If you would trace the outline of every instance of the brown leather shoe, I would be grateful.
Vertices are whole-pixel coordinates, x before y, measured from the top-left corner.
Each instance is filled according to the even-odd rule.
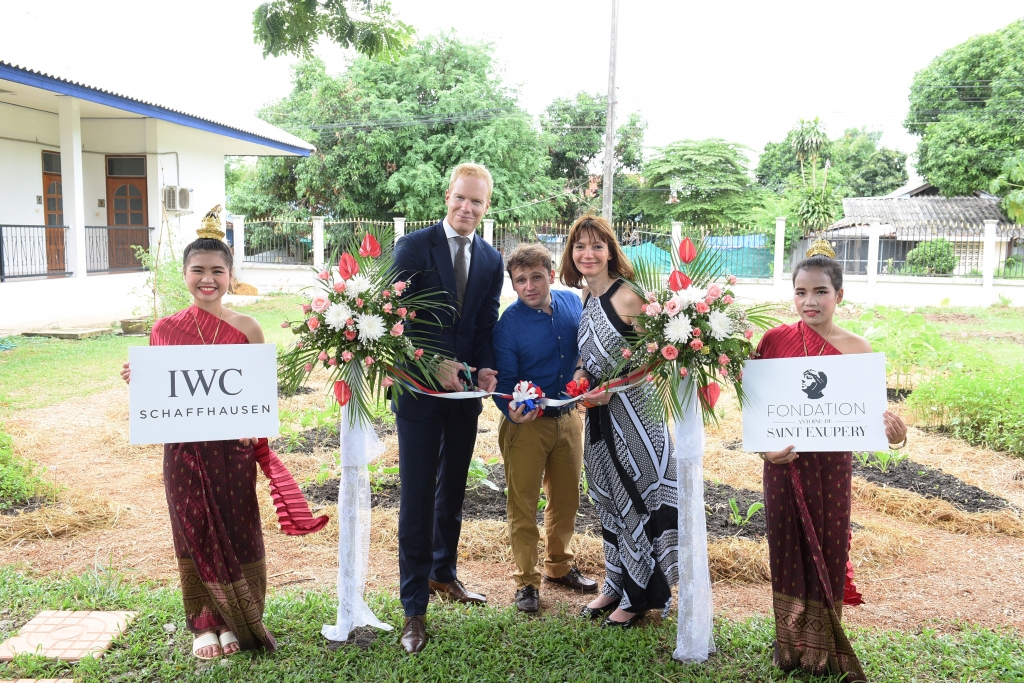
[[[432,593],[441,597],[467,604],[487,604],[487,598],[483,595],[469,591],[465,587],[459,580],[455,580],[449,583],[440,583],[429,579],[429,586]]]
[[[426,644],[427,637],[425,629],[425,615],[416,615],[418,616],[406,617],[400,641],[401,645],[407,654],[414,654],[423,650]]]
[[[566,575],[556,578],[549,577],[544,575],[544,580],[550,582],[559,584],[574,590],[586,593],[596,592],[598,586],[596,581],[590,579],[581,574],[575,566]]]
[[[539,593],[536,587],[530,586],[525,586],[516,592],[515,597],[515,603],[519,611],[527,613],[536,613],[539,609]]]

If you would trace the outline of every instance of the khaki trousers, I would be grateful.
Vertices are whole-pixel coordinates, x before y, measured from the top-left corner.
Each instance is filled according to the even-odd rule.
[[[517,590],[526,586],[540,587],[541,576],[537,569],[539,532],[536,522],[537,507],[542,485],[547,501],[544,517],[545,550],[544,574],[556,579],[567,574],[573,566],[574,555],[569,549],[574,530],[580,495],[579,488],[583,457],[582,423],[576,410],[556,418],[541,417],[521,425],[503,418],[499,431],[499,445],[504,461],[504,469],[508,489],[507,512],[513,556],[517,566],[514,576]]]

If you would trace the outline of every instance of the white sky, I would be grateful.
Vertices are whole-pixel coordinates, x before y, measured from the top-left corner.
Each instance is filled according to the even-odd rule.
[[[654,147],[685,138],[720,137],[750,146],[752,160],[768,140],[780,141],[799,117],[821,117],[833,137],[852,125],[883,130],[882,144],[913,153],[917,139],[902,130],[912,76],[940,52],[976,34],[994,31],[1023,16],[1021,0],[994,0],[911,2],[904,0],[717,0],[621,0],[617,82],[620,122],[629,111],[639,111],[650,124],[645,144]],[[259,0],[175,0],[169,3],[132,0],[50,0],[42,6],[22,0],[0,0],[0,58],[54,72],[114,74],[126,93],[182,106],[254,112],[263,104],[288,94],[290,58],[264,58],[252,40],[251,15]],[[394,10],[422,36],[454,28],[462,38],[493,42],[507,81],[520,87],[523,106],[536,115],[555,97],[606,90],[611,0],[393,0]],[[332,71],[343,71],[348,56],[330,45],[317,49]]]

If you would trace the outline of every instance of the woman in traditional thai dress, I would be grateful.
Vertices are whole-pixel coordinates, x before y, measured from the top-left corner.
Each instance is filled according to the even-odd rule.
[[[658,399],[653,386],[646,383],[615,394],[602,390],[598,384],[615,379],[612,372],[620,360],[643,301],[623,280],[634,277],[633,268],[623,253],[609,224],[603,218],[584,216],[571,227],[560,266],[562,283],[583,290],[584,309],[578,335],[581,365],[574,378],[587,377],[595,389],[586,395],[584,405],[588,408],[585,429],[584,459],[589,490],[602,524],[606,575],[601,594],[581,610],[581,617],[594,619],[604,617],[603,626],[632,627],[646,611],[668,609],[672,586],[678,582],[677,524],[678,488],[671,439],[660,408],[648,405]]]
[[[776,633],[773,662],[785,671],[802,669],[816,675],[835,674],[852,683],[867,680],[841,624],[848,562],[851,503],[852,452],[795,453],[791,445],[782,451],[764,453],[763,481]],[[756,351],[762,359],[865,353],[871,353],[870,342],[836,325],[833,318],[836,307],[843,300],[843,271],[827,241],[818,240],[793,272],[794,302],[800,321],[774,328],[765,333]],[[886,411],[883,415],[888,441],[899,448],[906,442],[907,427],[896,414]],[[820,380],[810,375],[804,378],[803,390],[814,393]]]
[[[255,486],[257,461],[271,480],[271,489],[286,533],[307,533],[321,529],[327,518],[313,520],[293,478],[267,446],[267,439],[243,438],[238,440],[164,444],[163,475],[188,629],[194,633],[193,652],[199,659],[209,659],[247,649],[276,650],[275,640],[262,623],[267,582],[263,536]],[[263,331],[256,319],[222,306],[222,297],[227,293],[231,275],[232,253],[222,238],[218,207],[205,216],[198,238],[185,248],[183,256],[185,282],[195,301],[191,307],[155,322],[150,339],[151,346],[264,343]],[[120,375],[130,382],[130,366],[126,362]]]

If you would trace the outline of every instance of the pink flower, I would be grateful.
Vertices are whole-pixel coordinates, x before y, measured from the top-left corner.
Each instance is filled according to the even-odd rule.
[[[401,307],[397,309],[397,314],[402,317],[406,317],[407,311],[406,307]]]
[[[622,347],[621,352],[623,358],[627,359],[631,358],[633,354],[632,351],[628,348],[623,348]]]
[[[313,367],[310,363],[305,363],[304,368],[305,372],[309,373],[312,371]]]
[[[332,357],[328,360],[328,364],[333,367],[338,365],[338,363],[337,359]]]
[[[374,362],[373,358],[369,356],[368,356],[364,358],[364,363],[365,367],[369,368]]]
[[[329,356],[328,355],[325,351],[321,351],[318,356],[319,361],[324,361],[328,360]]]
[[[721,354],[718,359],[719,364],[725,366],[723,365],[727,365],[730,361],[729,357],[725,354]]]
[[[730,275],[728,278],[728,284],[731,285],[735,285],[737,281],[737,279],[735,275]]]
[[[733,303],[734,301],[733,297],[729,295],[725,295],[722,299],[722,301],[725,305],[729,305]]]
[[[647,301],[650,303],[655,303],[657,300],[657,294],[654,292],[648,292],[646,296],[647,296]]]
[[[414,353],[414,358],[416,359],[420,359],[424,353],[424,349],[417,349]]]
[[[742,370],[738,372],[737,371],[736,377],[737,381],[741,381],[743,376],[743,374]]]
[[[653,382],[655,378],[654,375],[648,375],[644,378],[646,382],[651,383]]]
[[[416,311],[410,311],[408,315],[409,319],[415,319],[416,317]]]
[[[290,323],[286,321],[285,321],[281,323],[281,328],[288,328],[290,327]]]
[[[346,350],[346,351],[342,352],[341,356],[343,361],[347,363],[353,359],[354,355],[352,352]]]
[[[386,377],[381,381],[381,386],[386,388],[392,386],[394,382],[392,378],[390,377]]]
[[[358,307],[362,307],[364,304],[364,300],[361,298],[356,298],[355,302],[357,306]]]
[[[334,291],[338,293],[343,293],[346,287],[346,283],[342,281],[343,282],[336,282],[333,286]]]
[[[312,298],[311,305],[312,311],[318,313],[322,313],[327,310],[331,303],[329,297],[323,293],[318,293]]]
[[[396,337],[401,336],[404,332],[404,328],[401,323],[397,323],[391,328],[390,333],[391,335]]]
[[[657,316],[662,312],[662,308],[660,304],[656,302],[647,305],[646,310],[647,314],[651,316]]]
[[[388,290],[383,290],[382,294],[383,298],[387,299],[391,297],[391,292]]]
[[[296,348],[300,349],[304,347],[304,343],[302,342],[297,342],[296,344]]]
[[[312,316],[307,320],[307,324],[310,330],[314,331],[318,328],[320,324],[320,320],[316,316]]]
[[[723,377],[728,377],[728,373],[727,368],[723,367],[719,369],[719,374]]]
[[[356,338],[357,334],[355,330],[346,330],[344,333],[346,340],[351,341]]]
[[[674,345],[668,344],[661,349],[661,352],[664,358],[668,360],[675,360],[678,356],[678,349]]]
[[[382,307],[384,312],[387,313],[391,313],[392,311],[392,304],[389,302]]]
[[[302,307],[303,313],[308,314],[311,310],[311,309],[310,305],[306,304],[302,304]]]
[[[706,304],[709,306],[716,300],[715,298],[709,295],[705,297],[704,302]]]
[[[355,325],[354,319],[350,318],[346,320],[346,327],[350,328],[350,329],[354,328],[354,323]]]
[[[753,334],[753,330],[751,329],[746,329],[743,334],[745,338],[749,340],[752,338]]]
[[[723,292],[723,288],[719,284],[715,283],[709,286],[707,292],[708,296],[714,299],[720,298]]]
[[[693,337],[700,337],[702,333],[701,329],[698,327],[694,327],[691,333]]]
[[[398,281],[393,284],[393,288],[397,294],[401,294],[406,287],[407,283],[403,281]]]
[[[324,280],[328,280],[330,277],[330,273],[326,270],[322,271],[318,274],[319,279]]]
[[[670,299],[670,300],[666,302],[664,309],[666,313],[669,317],[674,317],[680,310],[680,306],[679,302],[674,299]]]
[[[710,309],[709,305],[704,301],[700,301],[695,304],[695,308],[698,313],[702,314],[709,313]]]
[[[679,372],[680,377],[685,378],[689,374],[687,368],[685,367],[680,367]]]
[[[648,353],[654,353],[658,351],[658,344],[654,342],[649,342],[646,346]]]
[[[691,341],[689,345],[695,351],[700,351],[704,345],[702,341],[698,339],[694,339],[696,340]]]

